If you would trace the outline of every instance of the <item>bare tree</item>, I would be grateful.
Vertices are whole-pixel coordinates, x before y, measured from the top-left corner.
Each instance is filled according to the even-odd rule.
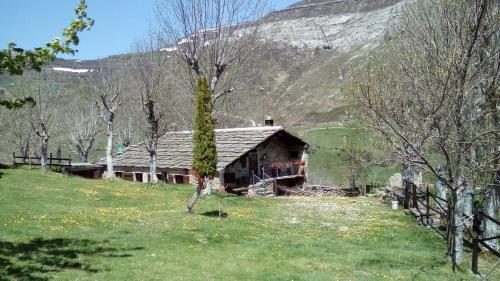
[[[364,152],[357,147],[354,141],[354,136],[358,135],[356,131],[349,135],[344,135],[344,147],[341,156],[342,160],[347,164],[344,168],[344,176],[348,183],[348,187],[353,188],[358,187],[356,183],[360,178],[363,170],[366,165],[366,157]]]
[[[424,169],[434,176],[450,190],[448,237],[449,252],[455,269],[462,261],[463,248],[462,239],[464,225],[469,223],[462,213],[470,214],[472,190],[494,184],[498,169],[498,123],[492,122],[491,114],[497,116],[498,98],[494,101],[486,98],[498,89],[498,82],[500,58],[499,23],[495,18],[498,14],[498,2],[486,0],[477,1],[455,0],[423,1],[410,2],[403,7],[399,21],[380,50],[373,53],[368,65],[354,72],[349,93],[355,106],[361,109],[358,113],[363,124],[380,133],[394,148],[399,154],[403,163]]]
[[[167,116],[164,111],[168,109],[168,102],[163,102],[171,97],[171,92],[168,88],[169,78],[166,74],[173,70],[168,64],[168,57],[166,53],[159,51],[160,45],[156,39],[151,37],[141,42],[138,42],[135,47],[136,51],[134,58],[131,60],[129,70],[133,83],[133,90],[140,99],[141,108],[144,115],[147,126],[145,134],[145,140],[146,148],[149,154],[150,174],[150,180],[154,183],[158,182],[157,171],[157,150],[159,138],[165,133],[168,127]]]
[[[250,64],[252,51],[256,44],[259,24],[258,20],[263,14],[266,2],[265,0],[158,0],[157,5],[157,15],[165,45],[169,46],[165,50],[174,51],[178,55],[186,70],[186,76],[192,87],[192,95],[194,95],[198,79],[208,81],[209,85],[210,96],[214,104],[222,98],[235,91],[239,81],[245,77],[245,70]],[[208,186],[206,194],[211,194],[211,185],[205,180],[200,180],[196,191],[191,202],[195,202],[204,186]],[[212,107],[210,116],[214,117],[215,112]],[[187,210],[192,210],[192,203]]]
[[[103,178],[114,178],[113,161],[112,152],[113,148],[114,128],[117,111],[122,103],[121,97],[122,93],[122,82],[118,73],[117,66],[110,63],[100,64],[96,70],[91,73],[89,83],[91,84],[96,95],[96,104],[99,109],[99,116],[106,125],[107,144],[106,149],[106,164],[107,168]]]
[[[94,103],[83,100],[79,100],[76,105],[66,111],[67,114],[65,118],[67,127],[67,138],[68,136],[67,144],[73,152],[77,154],[80,160],[85,163],[89,161],[88,156],[95,143],[97,136],[101,129],[99,121],[99,110]]]
[[[162,36],[164,44],[170,46],[164,50],[174,51],[184,63],[187,71],[187,76],[194,92],[197,77],[204,76],[210,83],[210,88],[214,102],[233,92],[246,72],[252,58],[249,53],[256,47],[257,35],[259,24],[258,20],[263,14],[266,4],[266,0],[158,0],[157,5],[157,17],[163,32]]]
[[[135,134],[135,132],[139,129],[135,121],[137,121],[136,119],[131,117],[132,116],[122,116],[124,117],[118,119],[116,123],[117,135],[117,139],[119,144],[126,148],[127,148],[132,144],[135,142],[136,138],[138,138]]]
[[[58,100],[62,98],[62,87],[57,83],[50,80],[48,76],[45,75],[39,80],[24,81],[21,86],[21,91],[25,95],[31,95],[35,101],[35,105],[28,108],[29,123],[31,128],[40,141],[40,162],[42,170],[47,170],[48,159],[49,139],[57,133],[57,126],[59,121],[56,115]]]
[[[6,137],[9,142],[14,145],[21,156],[28,158],[33,149],[32,147],[33,143],[33,131],[30,124],[29,120],[27,117],[29,113],[27,106],[22,108],[14,110],[9,111],[7,116],[4,117],[6,122],[5,123],[7,128]]]

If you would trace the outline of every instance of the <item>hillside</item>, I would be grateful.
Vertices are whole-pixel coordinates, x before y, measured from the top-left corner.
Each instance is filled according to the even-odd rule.
[[[261,46],[256,54],[257,61],[252,71],[254,78],[251,82],[237,86],[237,91],[228,100],[225,110],[232,114],[240,116],[250,121],[240,125],[250,125],[252,119],[257,123],[261,122],[263,115],[272,115],[281,125],[308,124],[340,120],[344,118],[345,104],[340,90],[346,70],[353,64],[359,63],[366,52],[375,47],[383,36],[397,9],[399,0],[306,0],[294,4],[280,11],[274,11],[265,16],[260,27]],[[49,67],[63,68],[67,71],[74,70],[86,70],[95,68],[96,61],[59,60]],[[113,60],[126,61],[131,55],[113,56]]]
[[[285,197],[254,200],[241,197],[225,196],[221,201],[224,218],[218,219],[219,202],[217,196],[202,199],[197,205],[193,214],[184,214],[184,206],[195,188],[187,186],[155,185],[117,181],[88,180],[51,173],[42,174],[38,171],[21,169],[0,170],[0,280],[258,280],[478,280],[468,271],[453,273],[447,256],[445,243],[433,230],[418,226],[413,218],[401,211],[393,211],[373,198],[315,197]],[[494,266],[494,259],[481,257],[480,270],[485,272]],[[490,275],[490,280],[498,280],[498,271]]]
[[[343,1],[309,0],[296,3],[280,11],[273,11],[263,18],[261,28],[261,37],[260,44],[253,56],[256,62],[248,74],[252,79],[238,86],[235,92],[229,96],[219,105],[226,113],[231,122],[226,122],[223,126],[250,126],[261,123],[266,115],[271,115],[275,120],[275,124],[286,126],[312,126],[319,123],[332,122],[343,124],[346,119],[346,102],[341,91],[347,70],[354,65],[361,63],[367,52],[376,46],[393,18],[400,1],[394,0],[349,0]],[[60,81],[64,81],[68,88],[68,93],[72,96],[71,87],[89,71],[96,68],[97,61],[64,60],[60,58],[47,67],[61,73]],[[8,140],[2,137],[1,142],[0,160],[9,164],[12,153],[17,148]],[[176,101],[188,119],[192,118],[192,99],[185,99]],[[105,59],[115,61],[119,67],[126,68],[126,64],[134,54],[112,56]],[[11,88],[18,78],[0,76],[0,87]],[[64,145],[64,136],[60,135],[51,139],[51,151],[55,151],[57,143]],[[318,148],[317,154],[324,158],[328,155],[333,159],[338,159],[336,152],[321,153],[329,149]],[[327,180],[333,184],[339,184],[343,181],[338,174]],[[91,159],[95,161],[103,156],[102,150],[91,153]],[[337,133],[333,131],[330,137],[336,142]],[[130,119],[132,115],[117,118]],[[61,104],[60,108],[65,108],[66,104]],[[179,90],[186,92],[185,88]]]
[[[365,161],[357,179],[357,184],[366,184],[377,183],[382,185],[386,183],[390,177],[395,173],[400,172],[400,166],[389,161],[387,154],[377,143],[374,135],[368,131],[348,126],[339,127],[337,123],[325,123],[312,126],[300,126],[288,128],[290,131],[311,145],[309,157],[309,181],[314,183],[328,185],[349,187],[348,170],[352,168],[346,160],[348,156],[348,152],[346,152],[346,138],[350,139],[358,152],[363,154]]]

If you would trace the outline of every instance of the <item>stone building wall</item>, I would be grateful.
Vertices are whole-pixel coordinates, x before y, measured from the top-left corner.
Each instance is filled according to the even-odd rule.
[[[275,139],[268,142],[266,142],[258,146],[255,150],[257,154],[258,164],[258,171],[254,172],[259,176],[261,176],[262,167],[266,166],[271,167],[273,163],[286,163],[290,160],[307,160],[307,153],[304,146],[298,145],[290,146],[277,139]],[[248,153],[239,159],[226,167],[225,169],[220,172],[221,176],[221,184],[231,186],[246,185],[251,184],[251,182]],[[229,183],[224,181],[224,174],[234,174],[235,179],[235,183]],[[236,184],[238,180],[239,184]]]
[[[259,163],[259,167],[267,166],[271,166],[275,162],[281,163],[285,163],[291,160],[300,160],[305,149],[301,146],[288,146],[282,142],[278,140],[272,140],[257,147]],[[291,152],[296,152],[297,154],[293,156]]]

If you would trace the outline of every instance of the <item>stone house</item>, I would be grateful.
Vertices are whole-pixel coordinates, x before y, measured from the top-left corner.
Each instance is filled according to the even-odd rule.
[[[217,174],[214,180],[214,186],[225,186],[228,191],[241,192],[250,185],[255,184],[262,180],[271,178],[281,185],[294,186],[303,184],[307,178],[307,168],[308,144],[302,140],[286,131],[283,127],[274,126],[222,129],[216,129],[216,144],[218,156]],[[195,173],[191,169],[193,153],[192,138],[192,131],[183,131],[179,132],[170,132],[161,137],[158,147],[158,178],[163,181],[180,184],[196,184],[197,180]],[[144,145],[132,145],[123,153],[115,155],[113,161],[116,176],[127,180],[149,182],[149,157]]]

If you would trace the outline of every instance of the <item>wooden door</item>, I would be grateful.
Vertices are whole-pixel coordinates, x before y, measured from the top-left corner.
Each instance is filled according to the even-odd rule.
[[[256,153],[249,153],[249,172],[250,177],[252,176],[252,172],[256,174],[254,175],[258,175],[259,174],[258,167],[258,154]]]

